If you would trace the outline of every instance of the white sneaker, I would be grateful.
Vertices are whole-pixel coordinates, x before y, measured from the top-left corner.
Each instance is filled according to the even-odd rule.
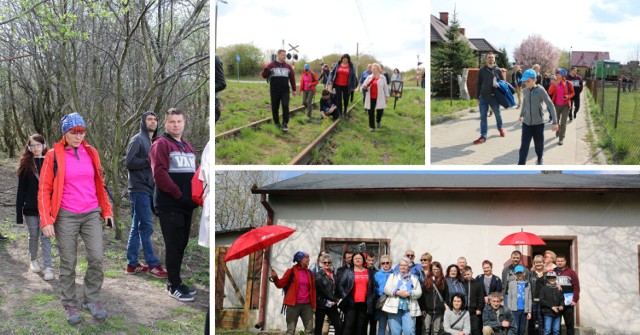
[[[55,278],[52,268],[45,268],[44,273],[44,280],[47,281],[54,280]]]
[[[41,272],[41,269],[38,264],[37,260],[32,260],[30,263],[30,270],[35,273]]]

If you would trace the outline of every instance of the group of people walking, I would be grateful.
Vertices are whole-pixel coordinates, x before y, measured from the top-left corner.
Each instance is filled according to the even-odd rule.
[[[574,334],[574,308],[579,300],[580,288],[577,274],[567,266],[567,257],[549,250],[533,258],[533,266],[529,269],[522,264],[522,254],[516,250],[511,255],[511,262],[503,270],[500,276],[494,275],[492,261],[482,261],[482,274],[475,277],[464,256],[457,259],[457,263],[449,265],[446,269],[427,252],[421,254],[419,263],[413,262],[417,255],[413,250],[407,250],[401,260],[393,268],[391,256],[380,256],[379,269],[375,267],[375,256],[361,252],[344,252],[341,266],[335,269],[331,255],[323,251],[319,254],[317,263],[310,266],[310,255],[302,250],[293,256],[294,265],[280,277],[271,269],[270,280],[285,291],[283,309],[286,313],[287,334],[293,334],[300,318],[307,334],[326,335],[330,324],[337,334],[384,335],[389,331],[391,335],[433,334],[472,335],[506,334],[511,335],[538,334],[559,334],[560,318],[564,318],[568,335]]]
[[[312,116],[312,106],[316,88],[319,83],[323,84],[320,102],[321,119],[328,118],[335,120],[340,117],[347,118],[347,109],[355,91],[362,91],[365,109],[369,115],[369,127],[372,132],[381,127],[382,117],[390,95],[390,84],[392,79],[383,69],[382,65],[376,63],[367,65],[367,69],[358,77],[356,71],[349,54],[343,54],[338,62],[331,67],[327,64],[323,64],[320,76],[310,70],[310,64],[305,64],[303,70],[299,84],[297,87],[294,70],[286,61],[286,51],[281,49],[276,53],[276,59],[265,65],[261,74],[270,84],[271,106],[274,124],[284,132],[288,132],[290,115],[289,107],[290,95],[302,94],[303,103],[308,117]],[[393,80],[401,80],[399,70],[395,68]],[[282,105],[282,122],[280,122],[279,109]]]
[[[563,68],[557,69],[554,76],[549,81],[547,87],[540,73],[540,66],[536,64],[532,68],[522,72],[519,66],[515,64],[511,79],[511,83],[515,90],[517,101],[517,108],[521,108],[519,120],[522,124],[522,131],[518,165],[525,165],[532,139],[537,157],[536,164],[543,165],[545,117],[545,112],[548,112],[552,130],[558,139],[558,144],[563,146],[568,124],[576,117],[580,107],[580,95],[583,86],[583,82],[575,67],[572,67],[569,73]],[[488,126],[487,121],[491,115],[495,115],[496,123],[500,136],[505,138],[505,132],[503,128],[502,116],[495,91],[498,87],[498,83],[504,80],[501,69],[495,64],[495,56],[490,52],[486,57],[486,65],[480,68],[476,85],[476,91],[478,95],[480,115],[480,137],[472,143],[481,144],[487,141]]]
[[[38,243],[40,241],[45,280],[55,280],[51,249],[51,238],[55,237],[60,259],[59,277],[62,302],[69,324],[81,323],[80,306],[90,311],[95,320],[105,320],[109,314],[101,303],[100,294],[104,279],[103,264],[103,227],[114,228],[114,221],[110,197],[106,188],[103,171],[98,150],[85,140],[88,129],[82,116],[76,112],[61,119],[62,139],[48,151],[45,139],[40,133],[29,136],[21,156],[17,171],[18,185],[16,200],[16,224],[26,223],[29,233],[30,271],[42,272],[38,259]],[[185,113],[172,107],[165,114],[164,125],[166,132],[156,137],[158,121],[153,111],[142,114],[140,132],[132,138],[128,146],[125,162],[129,173],[128,184],[132,207],[132,222],[127,250],[127,264],[124,270],[126,274],[147,273],[154,277],[167,279],[167,290],[171,296],[181,301],[193,301],[196,290],[188,287],[181,281],[180,270],[190,231],[192,211],[196,206],[192,199],[191,181],[196,170],[196,157],[190,144],[182,137],[185,126]],[[83,299],[79,306],[75,288],[78,237],[82,237],[86,251],[87,267],[83,283]],[[153,230],[152,212],[159,217],[166,249],[166,272],[154,252],[151,237]],[[137,261],[141,244],[147,265]]]

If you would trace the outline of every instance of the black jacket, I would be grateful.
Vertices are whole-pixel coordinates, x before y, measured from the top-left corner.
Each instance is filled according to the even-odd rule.
[[[227,85],[226,86],[226,82],[223,69],[223,65],[219,56],[215,54],[215,90],[216,96],[217,98],[217,93],[225,89]]]
[[[480,310],[484,308],[484,293],[483,295],[484,290],[481,284],[473,279],[470,281],[464,281],[463,284],[465,291],[467,295],[467,302],[465,302],[465,306],[466,306],[468,310],[473,311],[480,309]]]
[[[495,275],[492,275],[492,277],[489,288],[489,293],[496,292],[502,292],[503,289],[502,284],[501,278]],[[483,297],[488,295],[484,287],[484,274],[476,276],[475,280],[479,283],[483,289]]]
[[[336,294],[336,290],[337,286],[335,280],[337,278],[335,272],[333,275],[334,281],[329,277],[323,269],[319,269],[315,272],[316,294],[316,309],[326,309],[325,305],[327,301],[337,302],[338,299]]]
[[[499,67],[495,66],[491,69],[486,65],[481,67],[479,71],[477,80],[476,85],[476,90],[478,98],[483,97],[481,98],[488,99],[494,95],[493,90],[493,79],[495,75],[500,80],[504,80],[502,73]]]
[[[435,282],[428,290],[423,283],[422,290],[423,294],[419,300],[421,310],[425,311],[430,314],[434,314],[443,315],[445,311],[445,300],[448,295],[448,287],[446,283],[444,283],[444,288],[437,291],[441,294],[439,296],[435,291],[437,288]]]
[[[337,289],[338,297],[343,299],[339,307],[343,310],[355,307],[354,299],[352,291],[355,283],[354,269],[350,267],[345,269],[341,276]],[[368,282],[366,302],[367,306],[367,314],[373,314],[375,310],[374,301],[376,293],[375,287],[376,281],[375,283],[374,273],[372,270],[367,268],[368,275],[369,279]]]
[[[128,186],[129,192],[143,192],[152,195],[154,188],[154,183],[149,156],[149,152],[151,144],[146,125],[146,117],[149,115],[156,115],[152,112],[145,112],[141,118],[140,132],[132,137],[128,145],[125,161],[126,167],[128,171]],[[156,137],[157,129],[153,132],[153,137]]]
[[[555,287],[551,287],[547,285],[545,285],[540,292],[540,310],[542,315],[555,317],[559,316],[559,313],[555,313],[551,308],[555,306],[564,306],[564,296],[562,292]]]
[[[34,162],[36,167],[36,173],[26,172],[19,176],[16,200],[16,224],[23,224],[23,215],[28,216],[39,216],[38,212],[37,197],[39,180],[38,176],[45,158],[34,158]]]

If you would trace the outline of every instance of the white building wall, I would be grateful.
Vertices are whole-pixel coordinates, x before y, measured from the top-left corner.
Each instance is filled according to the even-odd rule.
[[[321,238],[388,238],[394,264],[409,247],[419,255],[428,250],[444,267],[455,262],[459,256],[465,256],[477,275],[481,272],[480,263],[486,258],[494,262],[494,274],[500,275],[504,264],[515,247],[497,245],[503,237],[520,229],[549,237],[554,236],[576,236],[578,272],[581,284],[580,313],[581,325],[594,328],[600,333],[607,332],[640,333],[640,300],[638,282],[638,246],[640,242],[640,194],[632,193],[605,194],[579,193],[464,193],[425,194],[373,194],[322,196],[272,196],[270,201],[275,213],[275,224],[289,226],[298,231],[273,247],[271,265],[281,275],[292,263],[291,258],[296,251],[303,250],[315,257],[319,251]],[[267,329],[286,329],[284,318],[280,313],[283,294],[271,284],[267,309]]]

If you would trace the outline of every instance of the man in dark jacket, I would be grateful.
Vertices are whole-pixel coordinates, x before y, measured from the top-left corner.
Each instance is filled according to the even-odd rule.
[[[166,132],[153,140],[149,153],[155,186],[154,193],[154,204],[160,223],[165,243],[166,255],[166,265],[168,276],[167,290],[171,296],[180,301],[193,301],[196,290],[188,287],[181,280],[180,273],[184,252],[188,242],[193,210],[197,205],[192,201],[191,180],[196,170],[196,157],[191,146],[182,136],[185,126],[185,116],[181,110],[171,108],[166,112],[164,124]]]
[[[577,72],[577,67],[571,67],[569,75],[566,78],[566,80],[572,82],[575,93],[572,99],[573,113],[569,110],[569,119],[572,120],[576,117],[580,107],[580,94],[583,88],[583,81],[581,76]]]
[[[218,93],[226,88],[226,83],[223,68],[223,66],[220,58],[216,53],[215,58],[215,123],[219,120],[221,112],[220,111],[220,106]]]
[[[497,127],[501,137],[505,136],[504,130],[502,128],[502,120],[498,102],[495,97],[493,89],[498,87],[498,80],[504,80],[501,70],[495,64],[495,57],[493,53],[486,54],[487,64],[479,70],[476,86],[476,91],[478,96],[481,121],[481,133],[479,138],[472,143],[479,144],[486,142],[487,136],[487,118],[489,107],[490,105],[496,117]]]
[[[462,271],[464,277],[464,281],[463,285],[466,293],[466,297],[467,301],[465,303],[469,312],[472,334],[481,334],[482,314],[484,306],[484,297],[482,284],[481,284],[474,279],[472,269],[470,266],[465,266]]]
[[[281,128],[283,132],[288,132],[289,110],[289,104],[290,96],[289,89],[291,84],[291,92],[295,97],[296,93],[296,87],[294,71],[292,67],[285,62],[286,55],[286,51],[282,49],[277,51],[277,56],[276,60],[269,63],[264,67],[261,74],[263,78],[268,79],[270,84],[270,90],[272,113],[273,120],[275,125]],[[280,123],[278,110],[280,104],[282,104],[283,116],[283,121],[281,126]]]
[[[522,103],[522,71],[519,65],[514,65],[513,72],[511,76],[511,83],[514,88],[515,88],[517,97],[517,108],[520,108]]]
[[[489,304],[484,307],[483,314],[483,325],[482,334],[493,334],[516,335],[517,331],[512,313],[506,306],[502,306],[503,299],[501,294],[498,292],[492,292],[489,296]]]
[[[567,267],[566,255],[559,254],[556,258],[556,272],[558,275],[557,283],[561,286],[565,299],[565,304],[564,308],[561,312],[567,332],[567,335],[573,335],[575,323],[574,308],[578,303],[580,295],[580,285],[578,277],[575,271]]]
[[[128,146],[125,161],[128,172],[128,188],[132,206],[132,223],[127,248],[127,265],[124,271],[128,274],[133,274],[137,272],[147,272],[157,278],[167,278],[167,272],[160,266],[160,262],[154,252],[151,237],[153,230],[152,210],[153,206],[152,201],[154,185],[149,153],[152,138],[157,135],[157,118],[154,112],[148,111],[143,114],[141,118],[140,132],[131,138]],[[138,261],[138,254],[141,243],[147,265],[141,265]]]

